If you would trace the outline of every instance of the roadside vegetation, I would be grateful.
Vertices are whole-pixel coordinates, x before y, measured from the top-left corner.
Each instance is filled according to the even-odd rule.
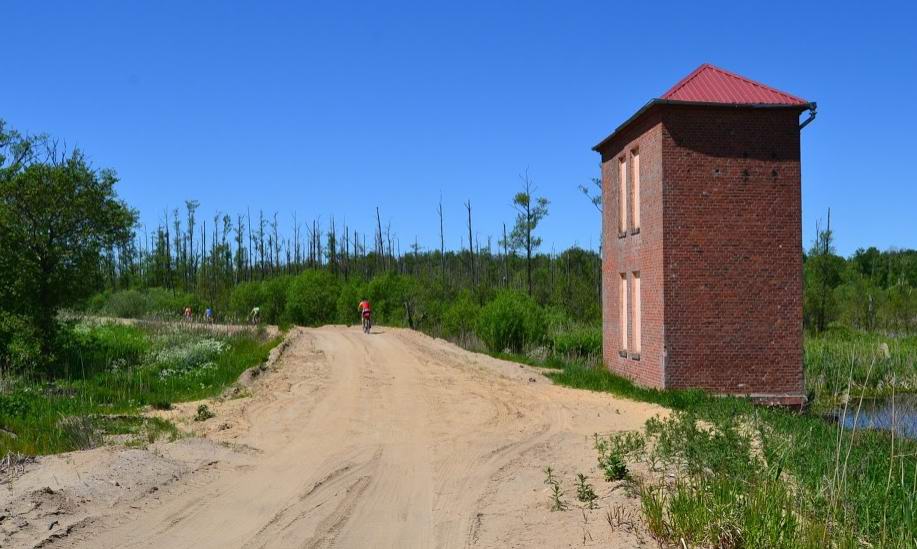
[[[885,432],[869,430],[846,430],[816,415],[782,409],[758,407],[741,398],[709,396],[699,391],[660,391],[638,387],[606,370],[567,362],[561,371],[547,374],[558,383],[576,388],[614,393],[625,397],[659,404],[677,411],[669,420],[651,420],[639,435],[646,440],[646,452],[634,433],[608,439],[597,438],[596,447],[600,466],[606,473],[606,480],[619,480],[628,475],[628,463],[644,462],[653,474],[640,481],[639,497],[650,532],[661,542],[678,544],[683,538],[688,545],[735,547],[912,547],[917,541],[917,441],[897,438]],[[852,397],[845,412],[856,414],[860,396]]]
[[[659,476],[642,480],[639,493],[648,526],[660,542],[719,546],[908,546],[917,544],[917,443],[870,430],[846,431],[821,417],[829,412],[857,413],[862,399],[917,393],[917,250],[858,249],[849,259],[836,255],[829,223],[806,252],[804,266],[805,374],[811,408],[805,413],[756,407],[741,399],[711,397],[696,391],[659,392],[638,387],[601,369],[601,258],[598,252],[574,246],[560,253],[545,250],[538,231],[551,206],[526,172],[521,177],[506,224],[483,237],[473,222],[472,202],[465,202],[467,216],[454,226],[437,206],[438,246],[425,250],[416,242],[404,245],[377,208],[374,227],[365,233],[331,219],[305,222],[292,212],[292,224],[261,212],[203,216],[195,199],[167,211],[156,227],[138,227],[136,212],[117,197],[115,172],[94,169],[81,153],[61,151],[52,139],[19,134],[0,123],[0,453],[40,454],[96,446],[109,435],[128,434],[134,441],[176,435],[173,426],[137,415],[146,406],[160,408],[217,394],[246,368],[263,360],[275,342],[254,331],[228,337],[183,327],[70,320],[60,312],[70,308],[102,317],[177,320],[187,306],[199,317],[204,308],[214,309],[216,322],[241,322],[257,306],[265,324],[357,324],[356,306],[362,297],[371,300],[376,324],[409,327],[469,348],[545,367],[557,383],[658,403],[678,411],[672,419],[654,422],[628,440],[596,439],[601,474],[610,482],[633,481],[632,464],[643,461]],[[554,509],[563,510],[569,503],[558,480],[549,471]],[[576,486],[577,501],[595,504],[585,475]],[[463,237],[459,249],[446,250],[446,230]],[[582,189],[598,209],[602,204],[593,187]]]
[[[235,381],[245,369],[263,362],[277,341],[254,329],[230,335],[180,324],[159,325],[110,323],[92,319],[64,321],[57,335],[61,359],[44,374],[7,374],[0,378],[0,455],[15,453],[30,455],[55,453],[98,446],[118,435],[126,435],[116,439],[131,444],[151,443],[161,437],[173,440],[179,434],[175,427],[163,420],[145,417],[139,413],[148,408],[169,409],[173,403],[215,396]]]

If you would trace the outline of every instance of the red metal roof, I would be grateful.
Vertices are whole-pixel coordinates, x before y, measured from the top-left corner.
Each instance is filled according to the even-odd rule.
[[[808,101],[714,66],[709,64],[703,64],[662,95],[660,99],[680,101],[733,104],[786,105],[808,105]]]

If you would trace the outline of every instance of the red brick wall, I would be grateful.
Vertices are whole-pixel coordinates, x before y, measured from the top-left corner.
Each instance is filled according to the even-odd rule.
[[[699,387],[719,393],[803,395],[801,189],[798,112],[791,110],[666,105],[661,111],[664,224],[665,306],[665,387]]]
[[[663,387],[664,303],[663,297],[662,151],[662,133],[661,120],[658,112],[650,112],[605,146],[602,153],[603,211],[603,346],[604,362],[609,369],[642,385],[657,387]],[[642,303],[642,333],[639,359],[629,354],[625,357],[619,356],[621,337],[619,322],[619,281],[621,272],[626,272],[629,280],[633,271],[640,271]],[[618,199],[619,157],[625,156],[630,163],[630,153],[635,148],[639,150],[641,191],[640,232],[632,235],[630,229],[622,238],[618,232]],[[631,169],[628,165],[628,200],[633,200],[630,191]],[[629,333],[633,335],[633,326],[628,326]],[[629,313],[628,324],[632,317]]]

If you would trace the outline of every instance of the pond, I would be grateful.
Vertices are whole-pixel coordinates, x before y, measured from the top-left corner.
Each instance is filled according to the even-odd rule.
[[[917,440],[917,394],[896,395],[893,402],[891,398],[875,400],[864,400],[858,416],[857,412],[858,400],[852,399],[848,406],[845,417],[843,408],[837,411],[831,416],[837,421],[843,421],[844,428],[851,429],[862,429],[866,428],[895,431],[898,435]]]

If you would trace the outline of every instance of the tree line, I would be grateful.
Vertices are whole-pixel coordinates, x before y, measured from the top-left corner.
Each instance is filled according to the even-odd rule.
[[[185,200],[183,207],[165,210],[154,227],[138,224],[137,212],[118,198],[115,188],[118,178],[114,171],[94,169],[80,151],[66,151],[49,137],[19,134],[0,121],[0,369],[15,363],[39,366],[54,361],[59,335],[58,310],[69,307],[85,307],[97,293],[146,292],[176,315],[189,301],[224,312],[287,293],[290,281],[305,273],[325,272],[340,288],[363,291],[399,288],[397,295],[423,294],[422,299],[400,298],[388,315],[399,315],[398,323],[412,325],[422,317],[447,323],[443,305],[458,302],[483,307],[501,291],[516,291],[550,313],[584,325],[598,326],[601,319],[601,258],[599,252],[573,247],[559,253],[544,249],[538,226],[549,214],[550,201],[541,196],[528,172],[521,174],[518,191],[512,198],[512,214],[495,237],[480,238],[471,201],[464,202],[465,214],[458,224],[444,218],[442,199],[436,206],[439,248],[422,249],[417,241],[403,243],[390,222],[384,223],[381,209],[376,207],[374,227],[365,232],[333,218],[305,220],[293,213],[289,224],[282,223],[279,214],[249,211],[202,217],[198,200]],[[804,255],[804,319],[807,330],[819,334],[837,322],[862,330],[910,333],[917,331],[917,250],[860,249],[848,259],[837,255],[829,222]],[[579,188],[601,212],[600,184]],[[462,235],[459,249],[446,249],[446,230]]]
[[[823,332],[835,323],[866,331],[881,331],[891,334],[917,334],[917,250],[892,250],[881,251],[874,247],[857,249],[848,259],[838,255],[834,246],[834,234],[831,229],[829,210],[826,225],[817,227],[816,238],[804,256],[804,319],[807,330],[817,334]]]

